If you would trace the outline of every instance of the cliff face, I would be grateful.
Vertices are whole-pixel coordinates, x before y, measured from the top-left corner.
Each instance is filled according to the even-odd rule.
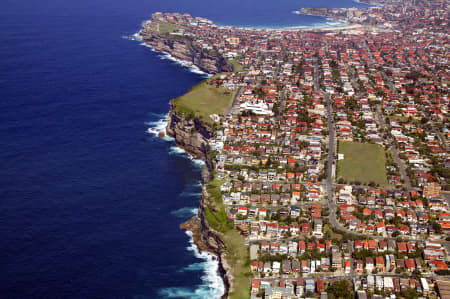
[[[203,50],[201,46],[196,44],[190,37],[184,36],[173,36],[165,34],[158,34],[149,28],[144,26],[140,34],[144,43],[152,46],[156,51],[168,53],[175,58],[184,61],[189,62],[196,66],[200,69],[205,72],[214,74],[224,72],[228,72],[233,71],[233,67],[221,54],[211,54],[214,53]]]
[[[182,147],[187,152],[196,158],[202,159],[205,163],[202,173],[202,180],[205,185],[212,177],[213,165],[207,152],[208,147],[207,142],[213,135],[213,130],[206,125],[195,119],[187,120],[178,114],[172,107],[169,112],[168,121],[168,125],[166,129],[166,133],[175,139],[177,146]],[[222,298],[224,299],[228,297],[228,293],[230,286],[230,280],[227,273],[229,270],[225,260],[225,245],[218,233],[211,229],[205,219],[205,209],[207,197],[204,185],[202,186],[202,197],[198,214],[179,227],[193,232],[193,238],[195,243],[201,250],[205,250],[217,256],[219,263],[219,270],[224,282],[225,288],[225,292]]]
[[[168,117],[168,124],[165,132],[170,136],[174,138],[178,146],[180,146],[193,156],[198,159],[206,160],[207,158],[208,139],[210,139],[213,135],[213,130],[196,119],[191,119],[187,120],[180,115],[171,107]]]

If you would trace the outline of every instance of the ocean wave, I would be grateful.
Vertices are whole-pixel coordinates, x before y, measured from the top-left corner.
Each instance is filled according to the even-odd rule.
[[[186,230],[186,234],[190,237],[189,241],[190,245],[187,249],[192,252],[196,258],[203,259],[205,264],[204,273],[201,278],[203,282],[203,286],[207,286],[209,290],[209,298],[219,298],[223,295],[224,291],[224,284],[222,279],[219,273],[219,262],[215,256],[205,251],[199,251],[198,247],[196,246],[192,237],[192,232]]]
[[[288,27],[278,28],[280,30],[286,30],[305,29],[315,29],[326,28],[330,27],[337,28],[347,26],[350,24],[346,22],[336,21],[332,19],[326,17],[325,21],[321,22],[314,23],[310,25],[289,26]]]
[[[174,155],[180,155],[184,156],[185,154],[187,157],[187,154],[185,150],[179,147],[175,146],[171,146],[169,150],[169,154]]]
[[[186,218],[197,215],[198,211],[198,208],[188,207],[183,207],[185,208],[181,208],[175,211],[172,211],[171,214],[179,218]]]
[[[152,51],[154,52],[161,53],[158,57],[163,60],[168,60],[183,67],[187,68],[190,72],[201,75],[202,77],[207,78],[211,77],[213,75],[203,71],[192,63],[190,62],[185,61],[177,59],[168,53],[166,52],[161,52],[157,51],[154,47],[143,42],[141,42],[140,45],[148,48]],[[136,40],[141,41],[142,41],[142,38],[139,33],[137,33],[131,36]]]
[[[160,296],[168,298],[188,298],[201,299],[220,298],[223,294],[225,290],[223,281],[218,271],[219,263],[215,256],[205,251],[200,252],[194,243],[192,232],[186,230],[186,233],[189,237],[189,247],[186,248],[192,252],[196,258],[203,260],[204,262],[194,263],[185,267],[179,271],[201,271],[204,273],[201,277],[202,283],[196,288],[176,287],[164,288],[159,290]]]
[[[183,191],[180,195],[180,197],[198,197],[202,195],[202,193],[200,192],[189,192]]]
[[[149,114],[152,116],[157,117],[159,119],[166,119],[167,121],[168,117],[168,113],[160,113],[150,112]]]
[[[164,117],[156,121],[149,122],[145,123],[150,126],[147,130],[148,133],[158,137],[160,132],[166,132],[167,123],[168,123],[167,115],[161,115]],[[162,136],[162,139],[168,141],[172,141],[175,139],[165,134],[163,138]]]
[[[196,263],[189,265],[185,267],[180,270],[179,271],[179,272],[192,271],[200,271],[204,270],[207,265],[207,263],[205,262],[199,262],[201,263]]]
[[[182,298],[203,299],[207,299],[211,298],[210,292],[209,289],[205,288],[202,287],[198,289],[194,289],[178,287],[172,287],[170,288],[166,288],[162,289],[159,291],[159,295],[163,298]]]
[[[203,160],[199,159],[195,159],[192,155],[188,154],[185,150],[179,147],[175,146],[171,146],[169,152],[170,155],[174,155],[183,156],[191,160],[195,167],[202,168],[204,165],[205,164]]]
[[[188,69],[190,72],[195,73],[201,75],[206,78],[208,78],[212,76],[212,75],[201,70],[196,66],[193,63],[177,59],[168,53],[166,52],[162,52],[162,53],[159,57],[164,60],[169,60],[175,63]]]

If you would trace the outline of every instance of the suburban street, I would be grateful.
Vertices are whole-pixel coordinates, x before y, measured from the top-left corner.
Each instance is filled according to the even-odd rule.
[[[391,151],[394,159],[399,168],[400,173],[405,185],[408,190],[412,189],[410,179],[407,173],[404,165],[398,154],[397,148],[395,146],[394,141],[390,136],[388,132],[388,136],[386,142],[388,145],[389,143],[389,148]],[[383,131],[387,129],[382,113],[380,106],[377,106],[376,114],[377,114],[378,121]]]

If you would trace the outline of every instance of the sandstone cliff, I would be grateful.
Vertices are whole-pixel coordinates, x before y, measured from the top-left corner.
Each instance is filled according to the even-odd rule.
[[[153,47],[156,51],[168,53],[175,58],[183,61],[191,63],[196,66],[201,70],[208,73],[213,74],[233,71],[233,65],[226,60],[223,56],[218,53],[216,53],[212,50],[204,50],[201,46],[197,44],[188,36],[175,36],[167,34],[159,34],[151,30],[149,25],[144,25],[141,31],[140,35],[144,43]]]
[[[207,160],[208,141],[213,135],[213,130],[196,118],[186,119],[181,115],[178,114],[176,110],[171,107],[168,116],[168,124],[165,132],[170,136],[174,138],[178,146],[180,146],[197,159]]]
[[[206,221],[205,212],[206,201],[208,200],[204,185],[212,179],[213,164],[208,154],[208,141],[213,135],[213,130],[202,122],[196,119],[191,119],[187,120],[177,113],[172,107],[169,112],[168,123],[166,130],[167,134],[175,139],[177,146],[182,147],[187,152],[196,158],[201,159],[205,162],[205,166],[202,172],[203,188],[201,201],[198,214],[179,227],[192,231],[195,244],[202,250],[205,250],[217,256],[219,263],[219,270],[224,282],[225,288],[225,292],[222,298],[227,298],[230,286],[230,280],[228,274],[228,268],[225,258],[225,245],[218,233],[211,229]]]

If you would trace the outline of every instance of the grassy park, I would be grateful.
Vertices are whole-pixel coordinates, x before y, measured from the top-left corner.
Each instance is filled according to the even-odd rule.
[[[150,28],[151,30],[160,34],[169,34],[177,30],[181,29],[185,29],[185,27],[174,24],[163,22],[154,22],[150,23]],[[159,26],[159,32],[158,29],[158,24]]]
[[[362,184],[374,183],[383,186],[387,186],[386,168],[385,164],[386,164],[385,152],[382,146],[375,144],[370,144],[353,142],[339,141],[339,153],[344,155],[344,159],[338,161],[337,173],[337,177],[343,179],[346,183],[359,182]]]
[[[176,111],[187,114],[200,119],[207,123],[214,123],[210,117],[211,114],[223,114],[231,105],[235,92],[223,87],[217,87],[214,85],[207,84],[207,80],[206,80],[193,87],[185,94],[173,100],[172,103],[175,107]]]
[[[239,72],[244,70],[244,66],[241,64],[235,59],[229,61],[233,64],[234,70],[235,72]]]
[[[227,249],[227,254],[226,259],[232,270],[231,271],[233,278],[232,286],[233,286],[232,290],[230,291],[229,298],[234,299],[247,298],[249,297],[250,283],[250,279],[251,275],[250,268],[249,251],[248,246],[245,245],[245,239],[235,230],[230,230],[224,234],[223,239],[226,245]]]

